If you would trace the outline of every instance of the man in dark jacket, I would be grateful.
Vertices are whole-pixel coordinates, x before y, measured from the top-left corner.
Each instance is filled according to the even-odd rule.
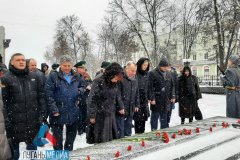
[[[50,117],[50,124],[52,128],[53,132],[53,136],[57,139],[57,145],[53,147],[56,150],[69,150],[69,151],[73,150],[73,145],[77,132],[77,124],[79,117],[79,109],[78,105],[80,100],[80,96],[83,94],[85,86],[83,80],[77,73],[73,72],[72,67],[72,61],[71,57],[65,55],[60,58],[60,72],[52,72],[49,76],[47,80],[45,88],[47,93],[48,104]],[[66,125],[66,139],[65,144],[63,149],[63,126]]]
[[[226,96],[227,108],[226,116],[228,117],[235,118],[240,118],[240,69],[238,66],[240,59],[239,55],[233,55],[229,58],[228,63],[228,67],[226,71],[224,77],[222,74],[221,79],[223,85],[226,89],[227,92]]]
[[[46,115],[46,105],[45,100],[43,83],[39,77],[35,74],[28,71],[26,67],[26,63],[24,55],[20,53],[15,53],[17,54],[12,55],[9,66],[9,70],[6,74],[2,79],[2,90],[4,106],[6,112],[5,116],[5,120],[7,136],[12,142],[12,147],[14,151],[14,160],[19,158],[19,142],[26,142],[28,150],[35,150],[38,148],[32,144],[33,139],[37,134],[40,126],[43,121],[45,121]]]
[[[106,61],[103,61],[101,65],[101,69],[97,72],[95,76],[96,78],[100,76],[99,75],[103,74],[105,70],[111,63]]]
[[[149,86],[149,91],[148,89],[150,104],[151,104],[150,108],[152,112],[151,117],[151,122],[150,120],[151,126],[151,130],[157,130],[158,126],[158,118],[159,120],[161,125],[161,129],[169,127],[169,125],[167,119],[168,108],[169,108],[171,102],[174,103],[175,101],[175,89],[171,73],[168,70],[169,65],[168,61],[164,58],[162,58],[160,62],[158,67],[157,67],[153,70],[149,72],[149,82],[148,80]]]
[[[123,103],[124,105],[125,113],[125,117],[121,115],[118,115],[117,120],[118,126],[119,138],[121,138],[125,136],[131,136],[132,132],[132,124],[133,116],[134,112],[138,112],[140,105],[139,97],[138,82],[136,77],[137,65],[133,62],[128,62],[126,66],[125,73],[123,80],[120,84],[119,86]]]
[[[75,69],[76,72],[82,77],[86,84],[86,86],[85,91],[79,104],[79,110],[80,108],[79,115],[78,132],[79,135],[84,134],[82,133],[86,132],[87,122],[86,123],[87,117],[87,107],[86,100],[88,96],[91,89],[91,83],[92,83],[91,79],[84,79],[84,75],[86,72],[85,67],[86,61],[80,61],[74,65]]]
[[[35,72],[43,81],[45,85],[46,78],[43,72],[40,71],[37,67],[37,61],[35,59],[31,58],[29,59],[27,59],[26,62],[27,67],[30,72]]]
[[[173,82],[175,89],[175,97],[177,100],[178,96],[178,75],[176,69],[174,67],[170,67],[170,72],[172,76]],[[168,110],[168,114],[167,119],[169,125],[170,122],[173,108],[174,110],[175,108],[175,103],[177,102],[171,102],[169,107]]]

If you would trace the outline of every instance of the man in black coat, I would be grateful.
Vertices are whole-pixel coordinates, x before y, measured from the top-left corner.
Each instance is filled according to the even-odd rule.
[[[125,70],[126,72],[119,86],[123,103],[124,105],[125,112],[125,116],[118,115],[117,118],[118,128],[119,138],[121,138],[125,136],[131,136],[132,132],[132,124],[133,116],[134,112],[138,112],[140,105],[139,95],[138,82],[136,77],[137,65],[133,62],[128,62],[128,63]]]
[[[148,89],[150,104],[151,104],[150,108],[152,112],[151,115],[151,122],[150,120],[151,126],[151,130],[157,130],[158,126],[158,121],[159,119],[161,125],[161,129],[169,127],[169,125],[167,119],[167,115],[170,105],[170,104],[175,102],[175,89],[173,80],[172,76],[170,72],[168,72],[169,66],[168,62],[164,57],[160,62],[158,67],[157,67],[153,70],[149,72],[149,82],[148,80],[149,86],[149,91]]]
[[[9,66],[9,70],[6,74],[2,79],[2,88],[3,100],[5,111],[5,117],[6,131],[8,139],[10,139],[12,143],[12,147],[14,151],[14,159],[19,159],[19,143],[24,141],[27,145],[27,150],[35,150],[38,148],[32,144],[33,140],[37,134],[41,123],[45,121],[46,117],[46,104],[44,96],[43,83],[41,79],[34,73],[28,71],[26,67],[26,63],[24,55],[20,53],[15,53],[17,54],[12,55]]]
[[[85,83],[86,87],[84,92],[81,98],[81,100],[79,104],[79,115],[78,130],[78,134],[80,135],[86,132],[87,122],[87,104],[86,100],[88,96],[91,89],[91,83],[92,83],[91,79],[85,79],[84,75],[86,72],[85,66],[86,62],[87,61],[80,61],[74,65],[75,69],[75,70],[82,78]]]

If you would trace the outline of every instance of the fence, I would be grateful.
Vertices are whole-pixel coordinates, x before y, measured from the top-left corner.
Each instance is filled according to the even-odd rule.
[[[198,77],[199,85],[204,86],[221,86],[222,84],[220,80],[220,77],[218,76],[213,75],[209,75],[209,76]]]

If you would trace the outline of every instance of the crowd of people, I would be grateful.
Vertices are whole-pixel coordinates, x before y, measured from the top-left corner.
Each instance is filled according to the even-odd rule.
[[[75,64],[70,56],[64,54],[60,59],[59,64],[53,64],[51,72],[47,63],[41,64],[41,69],[37,69],[37,62],[34,58],[26,59],[24,55],[20,53],[12,54],[8,69],[3,63],[0,67],[1,86],[2,100],[0,99],[0,137],[0,157],[4,155],[6,160],[11,156],[7,153],[12,153],[14,160],[19,158],[19,142],[26,142],[26,150],[36,150],[38,147],[33,144],[33,140],[37,134],[41,124],[48,124],[58,143],[52,148],[55,150],[67,150],[72,151],[76,135],[86,133],[86,137],[87,143],[100,143],[127,136],[131,136],[133,127],[136,134],[144,133],[146,122],[150,116],[151,130],[168,128],[170,123],[172,110],[175,108],[175,103],[179,102],[179,115],[181,118],[181,124],[184,124],[186,118],[192,123],[194,116],[198,120],[202,120],[202,116],[198,106],[198,100],[202,98],[197,77],[193,75],[189,66],[185,66],[177,72],[175,68],[170,65],[167,59],[162,58],[157,67],[150,70],[150,60],[147,58],[141,58],[136,62],[130,61],[123,67],[117,63],[103,62],[100,69],[92,81],[85,67],[87,61],[81,61]],[[239,68],[230,69],[226,71],[226,74],[234,72],[238,79],[229,79],[229,74],[222,78],[225,87],[240,86],[240,77]],[[234,109],[230,109],[227,115],[231,117],[233,111],[235,118],[239,118],[239,102]],[[63,144],[63,139],[64,125],[66,129],[66,138]],[[230,58],[231,66],[235,66],[234,58]],[[6,140],[1,142],[1,138]]]

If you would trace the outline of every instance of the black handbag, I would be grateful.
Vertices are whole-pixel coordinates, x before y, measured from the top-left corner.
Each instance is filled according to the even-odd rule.
[[[92,124],[89,122],[86,128],[86,139],[88,144],[94,144],[95,140],[94,131],[94,124]]]
[[[198,105],[198,103],[197,103],[195,115],[195,119],[198,120],[203,120],[203,119],[202,113]]]

